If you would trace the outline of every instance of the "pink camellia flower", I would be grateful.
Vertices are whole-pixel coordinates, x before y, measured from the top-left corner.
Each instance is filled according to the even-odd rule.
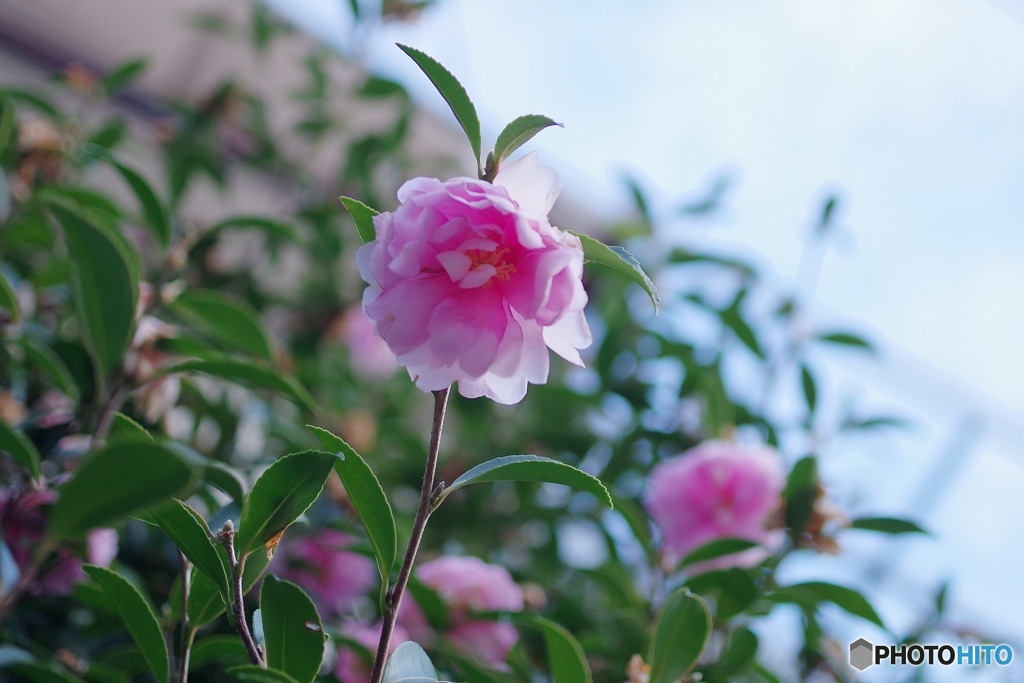
[[[365,683],[369,680],[372,663],[368,663],[359,655],[343,644],[339,649],[334,673],[341,683]],[[346,623],[341,630],[342,635],[364,646],[373,657],[379,645],[383,626],[382,621],[373,626],[356,623]],[[409,640],[408,634],[402,626],[396,625],[392,633],[392,637],[389,648],[389,656],[402,643]]]
[[[649,475],[645,507],[662,533],[664,554],[667,564],[673,567],[690,552],[711,541],[723,538],[742,538],[771,546],[779,540],[778,535],[766,529],[766,525],[780,505],[785,479],[778,454],[767,447],[746,448],[719,441],[708,441],[676,457],[658,464]],[[696,570],[734,566],[752,566],[766,557],[770,551],[761,547],[695,566]]]
[[[374,323],[370,321],[358,306],[346,310],[341,319],[339,333],[348,348],[351,365],[356,375],[368,379],[385,379],[392,376],[399,366],[398,362],[388,345],[376,331]]]
[[[21,572],[26,572],[33,562],[34,555],[45,534],[47,519],[44,508],[57,500],[57,492],[51,489],[21,490],[12,489],[0,490],[0,531],[13,559]],[[68,547],[58,546],[35,575],[26,589],[30,594],[42,596],[54,596],[69,595],[77,582],[86,578],[80,559]]]
[[[88,533],[86,541],[86,554],[89,563],[100,566],[109,567],[119,551],[119,537],[117,531],[111,528],[95,528]]]
[[[338,615],[375,585],[377,573],[374,562],[364,555],[347,550],[353,541],[351,537],[332,529],[323,529],[314,535],[288,540],[278,548],[274,558],[272,570],[305,589],[324,615]]]
[[[593,341],[583,311],[588,299],[582,284],[583,252],[579,238],[551,226],[546,218],[560,189],[560,179],[553,169],[537,166],[536,152],[503,167],[493,183],[461,177],[445,181],[422,177],[409,180],[398,190],[399,208],[375,217],[376,239],[360,248],[356,256],[361,275],[370,285],[364,292],[363,309],[422,391],[442,390],[458,380],[461,395],[472,398],[485,396],[504,404],[516,403],[525,396],[527,383],[542,384],[548,379],[549,347],[568,361],[583,365],[578,351]]]
[[[521,611],[524,607],[524,595],[522,590],[503,566],[488,564],[473,556],[446,556],[421,565],[416,572],[417,578],[426,585],[434,589],[449,606],[452,626],[447,635],[452,642],[465,652],[490,665],[501,665],[518,640],[518,632],[511,624],[472,619],[469,613],[484,611]]]

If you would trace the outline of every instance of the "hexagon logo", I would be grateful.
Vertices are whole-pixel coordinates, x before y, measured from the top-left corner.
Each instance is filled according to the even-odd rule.
[[[850,649],[849,660],[851,665],[859,671],[863,671],[873,665],[873,653],[874,647],[867,639],[860,638],[849,645]]]

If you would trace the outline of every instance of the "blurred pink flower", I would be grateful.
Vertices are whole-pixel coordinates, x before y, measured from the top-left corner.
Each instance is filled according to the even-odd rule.
[[[338,651],[338,656],[335,667],[335,675],[341,683],[365,683],[370,677],[372,662],[367,662],[359,655],[343,644]],[[341,628],[342,635],[364,646],[370,653],[371,657],[375,654],[380,641],[383,624],[379,621],[376,625],[371,626],[355,623],[347,623]],[[409,640],[408,634],[402,626],[396,625],[393,632],[388,654],[393,653],[400,644]]]
[[[551,226],[547,217],[561,186],[557,173],[548,167],[538,167],[536,152],[503,167],[493,183],[461,177],[445,181],[422,177],[409,180],[398,190],[399,208],[374,217],[377,239],[361,247],[356,256],[361,275],[370,285],[364,292],[363,309],[421,390],[440,390],[458,381],[460,394],[471,398],[486,396],[500,403],[513,404],[524,398],[528,383],[545,384],[549,369],[548,347],[570,362],[583,365],[578,351],[593,342],[583,311],[588,299],[582,284],[583,253],[579,238]]]
[[[323,529],[315,534],[286,541],[278,547],[273,563],[273,569],[284,578],[297,584],[308,592],[323,616],[340,614],[356,600],[376,584],[377,573],[374,562],[364,555],[347,550],[354,539],[333,529]]]
[[[386,343],[377,332],[374,324],[364,313],[360,307],[354,307],[345,311],[341,320],[340,335],[348,347],[351,367],[358,376],[368,379],[385,379],[391,376],[399,366],[398,361]]]
[[[12,489],[0,490],[0,527],[4,541],[20,571],[25,572],[32,563],[34,554],[44,535],[47,521],[45,507],[56,501],[57,491],[45,489],[19,491]],[[27,591],[32,594],[43,596],[57,596],[71,594],[75,583],[87,577],[81,567],[82,562],[69,548],[61,546],[56,548],[28,586]]]
[[[524,592],[503,566],[488,564],[473,556],[445,556],[421,565],[416,572],[417,578],[424,584],[434,589],[449,606],[452,625],[447,637],[465,652],[490,665],[501,665],[518,640],[518,631],[509,623],[471,619],[468,613],[484,611],[521,611],[524,607]]]
[[[767,447],[750,448],[719,441],[707,441],[677,457],[661,462],[649,474],[645,507],[662,533],[666,562],[673,567],[690,552],[711,541],[723,538],[742,538],[771,546],[778,541],[778,535],[767,530],[766,525],[780,505],[785,479],[778,453]],[[695,566],[696,570],[734,566],[754,566],[770,553],[762,546]]]
[[[87,538],[87,559],[89,563],[101,566],[108,567],[119,552],[119,537],[117,531],[111,528],[96,528],[89,532]]]

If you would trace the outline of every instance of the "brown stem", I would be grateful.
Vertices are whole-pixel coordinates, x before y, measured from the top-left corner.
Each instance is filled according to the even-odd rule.
[[[104,441],[113,423],[113,413],[119,410],[126,399],[129,392],[121,380],[105,405],[99,419],[92,443],[94,447]]]
[[[388,605],[369,683],[381,683],[389,649],[402,598],[406,589],[432,506],[432,495],[442,429],[450,387],[434,392],[434,410],[428,454],[417,512],[403,562],[395,583],[388,592]]]
[[[191,571],[191,564],[179,549],[179,563],[181,575],[182,596],[181,649],[179,660],[179,683],[187,683],[189,666],[190,651],[194,634],[194,630],[190,628],[188,613],[188,602],[191,585],[190,577]]]
[[[253,664],[266,669],[266,664],[261,650],[254,640],[249,629],[245,615],[243,597],[242,567],[237,560],[234,545],[234,530],[232,522],[228,520],[218,535],[227,552],[232,578],[234,595],[233,608],[233,613],[235,624]]]

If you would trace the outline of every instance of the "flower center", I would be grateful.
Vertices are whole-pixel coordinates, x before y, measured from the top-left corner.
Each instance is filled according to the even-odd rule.
[[[503,247],[492,251],[488,251],[483,249],[469,249],[464,252],[470,259],[472,263],[472,270],[482,265],[490,265],[496,270],[494,277],[503,280],[509,280],[512,274],[517,272],[515,265],[507,262],[503,259],[511,250],[507,247]]]

